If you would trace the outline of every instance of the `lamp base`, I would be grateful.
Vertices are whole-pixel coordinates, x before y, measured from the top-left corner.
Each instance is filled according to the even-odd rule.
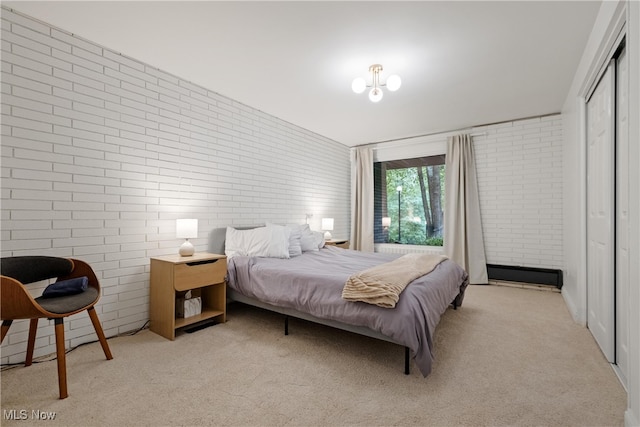
[[[182,256],[191,256],[195,253],[195,249],[191,242],[187,240],[180,246],[179,250],[179,254]]]
[[[329,231],[325,231],[324,236],[325,241],[328,241],[332,239],[332,236],[330,232]]]

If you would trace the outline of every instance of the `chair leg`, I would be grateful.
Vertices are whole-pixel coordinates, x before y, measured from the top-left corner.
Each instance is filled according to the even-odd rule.
[[[113,359],[112,355],[105,336],[99,320],[96,312],[94,306],[88,309],[89,315],[105,355],[107,360]]]
[[[27,350],[25,364],[25,366],[29,366],[32,364],[35,344],[36,334],[38,322],[39,318],[34,318],[30,320]]]
[[[9,329],[12,324],[13,320],[9,319],[5,320],[4,319],[0,328],[1,332],[0,333],[0,344],[4,339],[7,334]]]
[[[59,385],[60,399],[64,399],[68,397],[67,387],[66,368],[65,337],[64,339],[64,325],[63,318],[56,318],[55,321],[56,350],[57,354],[57,359],[58,373]]]

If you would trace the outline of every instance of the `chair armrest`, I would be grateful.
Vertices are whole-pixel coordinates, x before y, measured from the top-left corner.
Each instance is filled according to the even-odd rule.
[[[46,316],[47,312],[40,308],[24,285],[17,280],[6,276],[1,276],[0,288],[1,298],[0,317],[2,320],[7,319],[28,319]]]

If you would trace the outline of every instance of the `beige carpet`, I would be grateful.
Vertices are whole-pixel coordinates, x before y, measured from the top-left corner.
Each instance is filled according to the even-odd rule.
[[[83,346],[68,354],[69,399],[57,400],[56,362],[48,362],[2,371],[2,425],[75,426],[153,426],[249,425],[253,426],[420,425],[450,426],[509,425],[546,426],[622,426],[627,396],[587,330],[572,321],[559,293],[497,286],[470,286],[462,309],[446,311],[435,334],[435,362],[432,374],[424,379],[414,366],[410,376],[403,375],[403,347],[296,320],[290,322],[290,336],[284,336],[282,316],[237,304],[229,305],[228,322],[190,334],[181,333],[173,343],[147,330],[134,335],[109,340],[115,359],[106,361],[98,343]],[[32,419],[32,410],[55,413],[55,420],[43,421]],[[8,420],[11,409],[28,415],[25,421]]]

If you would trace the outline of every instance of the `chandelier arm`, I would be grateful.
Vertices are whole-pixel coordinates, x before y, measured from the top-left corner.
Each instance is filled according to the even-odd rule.
[[[375,96],[376,98],[379,91],[380,95],[379,98],[375,101],[372,99],[373,102],[378,102],[382,97],[382,88],[388,86],[386,82],[381,84],[380,77],[380,73],[383,69],[382,64],[374,64],[369,67],[369,71],[371,74],[371,84],[367,84],[366,80],[364,88],[372,88],[372,93],[376,94]],[[399,86],[399,82],[396,82],[398,88]],[[361,93],[359,90],[355,93]],[[396,89],[390,90],[392,91],[398,90]],[[396,84],[393,85],[395,88]],[[394,81],[400,79],[395,79]]]
[[[374,75],[374,88],[378,88],[380,86],[379,83],[379,69],[378,67],[374,67],[373,73]]]

